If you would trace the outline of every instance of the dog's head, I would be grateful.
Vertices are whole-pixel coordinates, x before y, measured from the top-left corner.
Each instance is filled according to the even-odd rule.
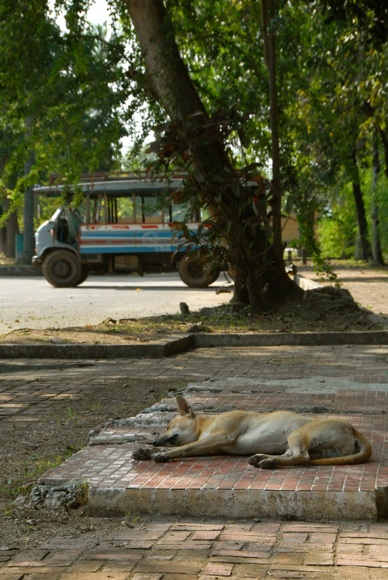
[[[174,446],[180,446],[198,440],[198,433],[195,419],[195,415],[185,398],[177,394],[176,399],[179,415],[170,421],[164,434],[157,437],[153,443],[154,446],[164,446],[169,447]]]

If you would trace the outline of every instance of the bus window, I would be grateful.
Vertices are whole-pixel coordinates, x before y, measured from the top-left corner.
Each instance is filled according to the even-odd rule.
[[[170,215],[171,213],[170,221],[176,221],[183,222],[187,216],[188,212],[186,207],[184,205],[180,204],[171,204],[170,209]]]
[[[136,195],[133,200],[132,208],[133,208],[133,223],[165,223],[164,210],[160,208],[160,202],[156,197]]]
[[[131,196],[127,197],[120,197],[116,198],[117,212],[117,223],[122,223],[127,224],[136,223],[135,214],[135,196]]]
[[[104,209],[103,204],[104,198],[99,196],[98,197],[90,199],[90,223],[94,224],[99,223],[104,223]]]
[[[170,216],[171,216],[169,221],[188,222],[198,222],[201,220],[200,215],[200,211],[195,209],[190,209],[184,204],[179,204],[173,203],[170,207]]]
[[[160,208],[160,201],[155,197],[142,196],[142,223],[164,223],[164,210]]]
[[[115,197],[109,197],[106,199],[107,211],[107,223],[112,224],[114,224],[118,222],[117,200],[117,198]]]

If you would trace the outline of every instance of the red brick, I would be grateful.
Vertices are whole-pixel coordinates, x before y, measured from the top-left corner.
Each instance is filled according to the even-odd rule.
[[[271,560],[271,563],[278,563],[284,565],[284,564],[291,565],[299,565],[304,563],[305,554],[301,553],[289,552],[284,553],[276,553]]]
[[[35,566],[40,566],[45,565],[41,562],[47,555],[50,552],[47,550],[40,550],[29,550],[23,551],[16,555],[13,559],[9,566],[15,566],[19,567],[26,566],[30,567]]]
[[[208,563],[203,570],[204,574],[211,576],[220,576],[227,577],[232,575],[234,564],[212,563]]]
[[[216,530],[200,530],[202,531],[197,531],[193,533],[192,539],[195,541],[204,540],[216,540],[220,535],[220,531]]]
[[[330,552],[319,552],[314,550],[314,551],[307,553],[305,556],[304,565],[328,566],[334,566],[334,554]]]

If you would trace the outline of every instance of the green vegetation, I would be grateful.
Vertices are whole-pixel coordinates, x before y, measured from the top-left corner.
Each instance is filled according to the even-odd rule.
[[[388,255],[388,135],[387,131],[388,5],[376,0],[355,0],[350,2],[263,0],[200,0],[196,2],[149,0],[145,3],[108,0],[113,27],[89,25],[86,14],[93,0],[54,0],[55,12],[50,12],[47,0],[3,0],[0,10],[0,114],[0,250],[9,258],[14,257],[15,234],[23,228],[25,263],[30,261],[33,250],[34,216],[37,221],[50,210],[51,200],[34,209],[32,185],[48,183],[53,174],[60,175],[66,184],[76,183],[80,173],[132,168],[160,172],[188,172],[185,200],[209,210],[212,220],[210,258],[226,260],[235,269],[235,296],[256,311],[283,301],[297,291],[283,271],[280,216],[295,212],[299,227],[299,245],[307,250],[320,272],[330,275],[327,257],[353,257],[381,266]],[[121,155],[121,138],[130,134],[133,146],[129,155]],[[241,185],[241,177],[258,180],[254,193]],[[152,128],[156,141],[143,146]],[[65,17],[66,26],[58,27],[57,13]]]
[[[0,495],[6,498],[14,499],[19,495],[27,495],[31,488],[44,473],[62,464],[66,459],[76,451],[70,451],[66,454],[53,456],[41,454],[35,457],[33,454],[23,462],[19,461],[17,471],[14,475],[13,479],[8,479],[2,482],[0,489]]]

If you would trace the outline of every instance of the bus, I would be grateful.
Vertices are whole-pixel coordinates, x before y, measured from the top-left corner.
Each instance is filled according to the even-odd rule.
[[[188,286],[194,288],[207,287],[219,277],[220,270],[205,264],[184,249],[185,238],[174,226],[175,222],[185,223],[189,231],[197,232],[202,223],[199,211],[189,211],[186,205],[171,201],[183,186],[183,178],[175,177],[168,181],[161,181],[126,177],[120,179],[92,180],[81,182],[76,189],[82,196],[81,203],[74,208],[74,203],[65,203],[55,211],[51,218],[40,225],[35,234],[35,254],[32,261],[35,266],[41,266],[44,277],[53,287],[75,287],[85,281],[91,271],[97,273],[139,273],[172,271],[177,270],[182,281]],[[41,195],[64,195],[64,186],[35,187],[35,192]]]

